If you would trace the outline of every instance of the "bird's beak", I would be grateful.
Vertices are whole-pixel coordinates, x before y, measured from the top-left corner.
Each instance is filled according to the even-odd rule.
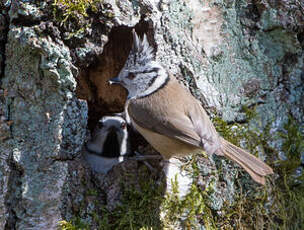
[[[113,78],[112,78],[108,81],[110,85],[115,84],[119,84],[120,82],[119,78],[117,77]]]

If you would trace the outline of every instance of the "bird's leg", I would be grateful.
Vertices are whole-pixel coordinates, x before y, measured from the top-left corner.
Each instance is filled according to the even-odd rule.
[[[145,160],[142,162],[148,167],[151,172],[155,174],[156,172],[156,170]],[[135,150],[135,155],[138,157],[143,157],[141,154],[136,151]]]
[[[163,159],[161,155],[144,155],[136,151],[134,152],[136,156],[134,157],[133,158],[135,160],[141,161],[150,160],[159,160]],[[130,158],[132,159],[132,157]]]
[[[158,171],[152,167],[147,161],[148,160],[157,160],[162,159],[162,156],[160,155],[144,155],[139,153],[139,152],[136,151],[134,152],[136,156],[134,157],[130,157],[127,159],[134,160],[143,161],[143,162],[149,169],[152,173],[156,173]]]

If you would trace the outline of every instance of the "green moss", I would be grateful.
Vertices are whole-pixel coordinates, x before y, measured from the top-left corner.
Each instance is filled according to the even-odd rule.
[[[161,225],[159,215],[159,207],[160,203],[163,198],[161,194],[161,186],[156,185],[154,181],[151,180],[147,181],[143,179],[140,185],[140,190],[133,189],[129,189],[125,190],[122,200],[122,204],[117,207],[114,211],[108,212],[108,220],[110,224],[110,229],[136,229],[147,228],[160,229]]]
[[[157,184],[155,180],[144,166],[142,166],[140,175],[139,183],[136,188],[128,186],[122,183],[122,197],[119,205],[113,210],[106,209],[106,206],[99,204],[97,200],[94,201],[94,205],[96,206],[96,210],[90,213],[90,218],[98,227],[97,229],[103,230],[122,229],[162,229],[162,223],[160,222],[159,209],[161,203],[164,198],[163,193],[164,187]],[[59,224],[62,230],[70,230],[91,229],[86,226],[92,226],[88,222],[84,221],[78,217],[68,221],[63,221]],[[96,195],[96,190],[87,191],[87,195]],[[134,174],[129,176],[135,176]]]
[[[276,201],[278,202],[277,209],[279,210],[277,219],[278,217],[281,222],[282,229],[287,229],[292,227],[292,229],[302,229],[304,225],[304,173],[302,172],[297,174],[295,170],[302,168],[301,163],[301,155],[304,151],[304,134],[300,130],[304,129],[290,116],[287,123],[284,126],[285,131],[279,133],[279,134],[283,140],[282,146],[282,150],[286,155],[287,159],[278,161],[277,163],[276,170],[280,177],[276,182],[276,186],[274,192]]]
[[[224,138],[237,145],[245,141],[245,147],[252,153],[257,154],[257,146],[267,156],[272,156],[273,159],[279,159],[278,151],[269,146],[269,143],[275,140],[280,140],[282,144],[281,151],[286,154],[286,159],[277,161],[271,165],[276,173],[280,176],[276,179],[270,178],[268,187],[255,187],[248,189],[244,189],[244,185],[240,184],[235,203],[227,209],[222,210],[224,216],[215,216],[217,227],[229,229],[235,228],[240,229],[301,229],[304,223],[304,178],[303,174],[296,176],[295,172],[301,165],[301,155],[304,151],[304,136],[301,132],[302,128],[291,116],[288,121],[284,126],[284,131],[270,134],[270,128],[271,124],[267,124],[263,132],[258,132],[249,128],[249,124],[233,124],[229,125],[224,121],[219,118],[214,119],[217,129]],[[260,119],[253,109],[243,108],[249,118],[257,120]]]
[[[94,189],[90,189],[87,191],[87,195],[90,196],[96,196],[97,197],[98,195],[98,191]]]
[[[175,229],[176,226],[182,224],[183,229],[195,229],[199,228],[198,223],[202,223],[206,229],[215,229],[215,222],[212,220],[214,219],[212,213],[210,209],[206,204],[205,200],[209,191],[207,190],[203,190],[198,186],[196,182],[193,183],[189,192],[183,199],[179,199],[179,188],[176,178],[175,181],[172,181],[172,192],[167,194],[166,195],[163,201],[162,208],[165,215],[162,219],[165,229]]]
[[[74,1],[68,0],[54,0],[53,6],[54,5],[55,6],[54,11],[54,15],[61,23],[62,24],[71,19],[80,20],[80,21],[88,17],[88,16],[87,12],[89,9],[96,12],[97,10],[97,6],[96,8],[97,1],[95,0],[72,0]]]
[[[67,40],[74,38],[80,40],[89,32],[92,27],[92,25],[94,18],[99,18],[99,20],[106,18],[110,20],[111,17],[113,17],[113,12],[109,9],[104,6],[102,0],[54,0],[53,5],[53,15],[55,22],[59,23],[59,25],[67,31],[64,34],[64,39]]]
[[[59,222],[59,229],[62,230],[90,230],[90,229],[89,225],[79,218],[74,218],[74,219],[70,221],[66,221],[64,220]]]

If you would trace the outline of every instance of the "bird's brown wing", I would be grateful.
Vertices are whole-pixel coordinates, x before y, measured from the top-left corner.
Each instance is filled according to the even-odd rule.
[[[175,138],[192,145],[199,147],[203,147],[201,139],[198,135],[194,130],[192,125],[190,121],[187,117],[174,117],[169,120],[162,117],[163,118],[156,117],[151,114],[150,111],[145,110],[137,104],[130,103],[129,108],[129,113],[130,117],[135,123],[141,127],[157,133],[163,135],[170,137]]]
[[[146,97],[132,100],[129,103],[128,110],[130,117],[135,123],[143,128],[148,129],[162,135],[174,138],[197,147],[204,148],[206,149],[206,146],[213,146],[218,145],[219,141],[218,135],[208,116],[198,101],[188,92],[173,78],[168,83],[165,87]]]

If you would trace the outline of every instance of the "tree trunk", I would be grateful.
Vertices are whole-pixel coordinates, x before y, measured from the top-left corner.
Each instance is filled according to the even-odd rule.
[[[233,1],[226,0],[210,1],[191,0],[159,1],[96,1],[84,0],[72,1],[62,0],[50,1],[2,0],[0,16],[0,229],[56,229],[62,219],[61,226],[74,225],[79,228],[124,229],[125,216],[113,215],[119,203],[125,205],[125,193],[130,190],[146,191],[141,187],[141,175],[154,178],[143,170],[143,165],[134,161],[124,162],[116,167],[107,175],[99,175],[93,172],[82,158],[83,144],[99,118],[104,115],[123,111],[127,93],[119,86],[111,88],[106,81],[118,73],[127,57],[132,42],[131,31],[133,27],[141,36],[146,32],[150,44],[155,48],[156,58],[173,74],[201,101],[223,136],[249,150],[274,167],[276,173],[265,188],[259,187],[235,165],[219,157],[212,156],[191,158],[190,174],[194,176],[191,192],[199,195],[190,194],[186,203],[182,203],[187,209],[195,208],[193,218],[183,218],[187,210],[170,212],[170,205],[158,204],[155,224],[145,222],[136,210],[134,219],[133,228],[148,227],[186,228],[189,224],[196,227],[239,228],[245,227],[269,228],[284,227],[292,229],[291,224],[300,229],[300,218],[304,218],[304,208],[297,212],[291,207],[294,202],[302,205],[304,152],[303,136],[304,110],[304,5],[302,1],[243,0]],[[167,195],[167,204],[177,202]],[[286,190],[294,192],[295,196],[287,195]],[[145,144],[137,144],[146,149],[150,147]],[[149,207],[141,207],[144,213]],[[230,204],[235,212],[228,209]]]

